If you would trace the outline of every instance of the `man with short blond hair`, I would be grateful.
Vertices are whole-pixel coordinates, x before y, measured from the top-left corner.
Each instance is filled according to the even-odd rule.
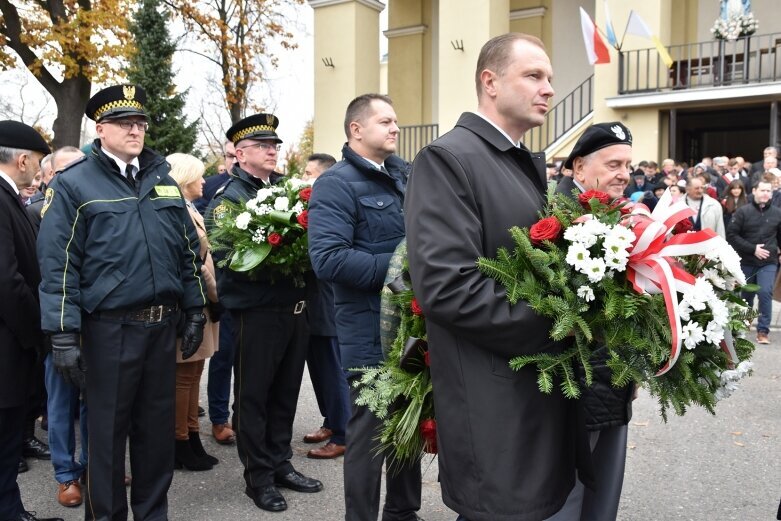
[[[526,132],[543,124],[553,96],[551,62],[541,41],[528,35],[509,33],[490,39],[481,50],[475,75],[478,93],[477,111],[462,113],[454,128],[417,153],[404,208],[410,274],[415,294],[426,318],[431,372],[436,413],[439,468],[443,501],[465,521],[526,521],[546,519],[558,514],[575,483],[578,442],[586,444],[585,433],[577,428],[577,403],[556,390],[549,394],[540,393],[534,370],[513,371],[508,364],[512,357],[527,354],[564,352],[567,343],[550,341],[551,321],[537,315],[525,301],[510,307],[499,283],[477,270],[476,258],[495,256],[499,247],[514,248],[508,229],[514,226],[527,227],[536,222],[545,203],[546,180],[544,155],[531,152],[521,141]]]

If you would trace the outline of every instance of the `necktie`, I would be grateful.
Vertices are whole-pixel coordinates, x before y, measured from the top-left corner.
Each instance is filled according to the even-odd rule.
[[[127,165],[126,168],[126,176],[132,186],[133,185],[135,188],[135,171],[136,169],[134,165]]]
[[[22,194],[17,194],[17,199],[21,208],[24,209],[25,207],[24,201],[21,195]]]

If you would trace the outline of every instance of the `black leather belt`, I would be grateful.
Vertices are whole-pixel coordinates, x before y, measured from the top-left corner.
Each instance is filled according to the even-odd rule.
[[[252,309],[260,311],[272,312],[279,313],[292,314],[296,315],[302,313],[306,306],[306,301],[302,300],[292,305],[284,306],[265,306]]]
[[[151,323],[158,323],[169,316],[177,310],[177,306],[157,305],[146,308],[135,310],[118,310],[100,311],[93,313],[93,316],[100,318],[109,318],[127,321],[133,321]]]

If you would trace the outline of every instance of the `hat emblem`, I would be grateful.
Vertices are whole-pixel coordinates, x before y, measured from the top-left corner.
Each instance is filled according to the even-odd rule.
[[[131,85],[126,85],[122,87],[124,96],[126,100],[132,100],[135,96],[135,86]]]
[[[266,114],[266,120],[268,125],[273,126],[274,122],[274,116],[271,114]]]
[[[615,134],[618,139],[622,140],[622,141],[626,139],[626,136],[623,130],[620,126],[616,125],[615,125],[609,129]]]

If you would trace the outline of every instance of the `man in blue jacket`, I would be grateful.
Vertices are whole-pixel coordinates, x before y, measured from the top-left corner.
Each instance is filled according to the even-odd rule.
[[[129,435],[132,476],[131,505],[134,520],[167,520],[167,492],[172,480],[174,464],[174,391],[177,325],[180,310],[184,312],[181,350],[185,359],[191,357],[203,341],[205,286],[200,277],[199,241],[178,186],[168,174],[170,167],[163,157],[143,145],[148,124],[144,106],[147,97],[142,89],[131,84],[106,87],[89,100],[85,114],[96,122],[97,137],[86,157],[63,170],[47,189],[37,246],[42,278],[40,293],[42,331],[50,335],[53,365],[69,383],[83,388],[90,408],[87,483],[86,520],[124,520],[128,515],[125,486],[125,444]]]
[[[404,235],[403,201],[409,165],[395,154],[399,131],[395,112],[388,96],[365,94],[353,100],[347,107],[344,127],[348,142],[342,149],[343,159],[322,175],[315,183],[309,210],[309,252],[317,278],[333,282],[336,307],[336,326],[343,367],[346,371],[379,365],[383,358],[380,336],[380,293],[392,254]],[[354,405],[359,390],[350,385],[352,414],[347,426],[344,468],[346,521],[367,521],[378,519],[380,487],[384,455],[378,455],[376,438],[382,424],[368,408]],[[382,521],[406,521],[418,519],[416,512],[420,508],[421,486],[420,463],[388,472]],[[354,373],[351,383],[359,376]]]

